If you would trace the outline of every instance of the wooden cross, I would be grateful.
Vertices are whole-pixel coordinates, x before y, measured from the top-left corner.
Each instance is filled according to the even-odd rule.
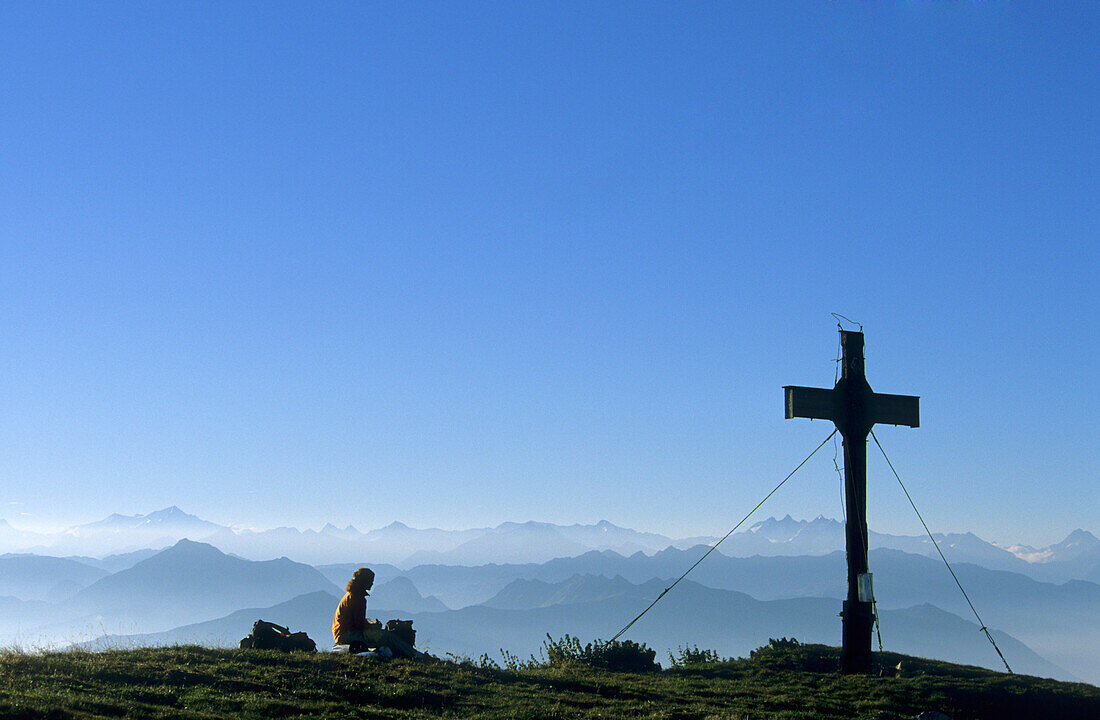
[[[845,673],[868,673],[871,667],[871,636],[874,620],[873,593],[868,565],[868,534],[866,520],[866,439],[873,425],[879,423],[919,427],[919,398],[914,396],[888,395],[873,392],[865,378],[863,333],[841,330],[842,374],[832,390],[785,385],[786,420],[797,417],[831,420],[843,436],[845,473],[846,525],[846,549],[848,569],[848,597],[843,606],[841,671]]]

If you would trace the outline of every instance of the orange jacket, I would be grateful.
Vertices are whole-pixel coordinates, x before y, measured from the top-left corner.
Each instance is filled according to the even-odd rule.
[[[342,635],[357,630],[364,630],[366,626],[366,595],[355,596],[350,593],[345,593],[338,606],[334,615],[332,627],[334,642],[339,643]]]

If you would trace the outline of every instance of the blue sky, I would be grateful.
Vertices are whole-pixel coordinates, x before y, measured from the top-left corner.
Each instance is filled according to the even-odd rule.
[[[1053,543],[1078,526],[1099,533],[1097,348],[1099,11],[1095,4],[955,3],[194,3],[6,3],[0,10],[0,516],[21,527],[56,526],[175,505],[213,521],[249,526],[341,524],[473,527],[513,520],[614,523],[676,535],[722,534],[830,432],[825,422],[783,421],[782,385],[831,385],[837,346],[835,311],[864,324],[869,380],[877,391],[921,395],[922,428],[876,431],[934,530],[971,531],[1000,542]],[[770,501],[761,514],[841,517],[840,488],[829,448]],[[920,530],[884,463],[870,454],[870,527],[894,533]]]

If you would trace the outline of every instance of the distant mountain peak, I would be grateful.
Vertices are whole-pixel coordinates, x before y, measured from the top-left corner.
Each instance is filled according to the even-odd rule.
[[[166,533],[171,534],[177,532],[212,532],[220,526],[184,512],[175,505],[146,514],[128,515],[113,513],[102,520],[83,525],[76,526],[66,531],[68,535],[85,536],[89,533],[99,534],[104,532],[116,534],[128,531]]]
[[[812,525],[838,525],[842,523],[834,518],[829,518],[819,514],[819,515],[814,518],[815,519],[808,524]]]
[[[1045,553],[1050,559],[1070,561],[1091,558],[1095,559],[1100,555],[1100,542],[1094,534],[1082,529],[1077,529],[1072,532],[1062,541],[1046,549]]]
[[[782,519],[778,519],[773,516],[770,516],[764,520],[757,522],[749,528],[749,532],[755,532],[760,529],[790,526],[800,526],[806,522],[794,520],[790,514],[786,514]]]
[[[185,538],[179,540],[167,550],[198,551],[213,551],[219,554],[224,554],[214,546],[206,543],[195,541]]]
[[[1100,545],[1100,540],[1090,532],[1086,530],[1078,528],[1071,532],[1062,542],[1063,545],[1072,544]]]
[[[143,561],[143,563],[162,562],[167,559],[176,559],[199,560],[205,562],[210,562],[231,557],[214,546],[206,543],[194,541],[187,539],[181,539],[171,546]]]
[[[186,522],[195,522],[203,524],[213,524],[185,512],[173,505],[167,508],[149,513],[143,517],[139,516],[145,524],[156,524]]]

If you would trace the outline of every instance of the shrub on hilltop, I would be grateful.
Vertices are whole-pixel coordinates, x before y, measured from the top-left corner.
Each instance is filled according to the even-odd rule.
[[[459,666],[496,670],[520,671],[543,669],[561,669],[590,668],[621,672],[648,672],[661,670],[661,665],[655,662],[656,651],[632,641],[605,641],[598,639],[584,645],[575,637],[568,634],[556,640],[548,633],[537,658],[533,654],[526,661],[503,649],[499,650],[503,659],[498,662],[485,653],[476,661],[469,658],[448,653],[446,657]]]
[[[656,651],[630,640],[620,641],[616,640],[604,641],[598,639],[582,647],[578,639],[567,634],[557,642],[547,633],[547,639],[543,644],[548,666],[556,667],[585,666],[623,672],[647,672],[661,670],[660,665],[655,662]]]
[[[675,654],[671,652],[668,653],[670,667],[680,668],[697,665],[702,665],[715,664],[724,661],[716,651],[711,649],[699,649],[698,646],[688,646],[686,645],[678,648]]]

